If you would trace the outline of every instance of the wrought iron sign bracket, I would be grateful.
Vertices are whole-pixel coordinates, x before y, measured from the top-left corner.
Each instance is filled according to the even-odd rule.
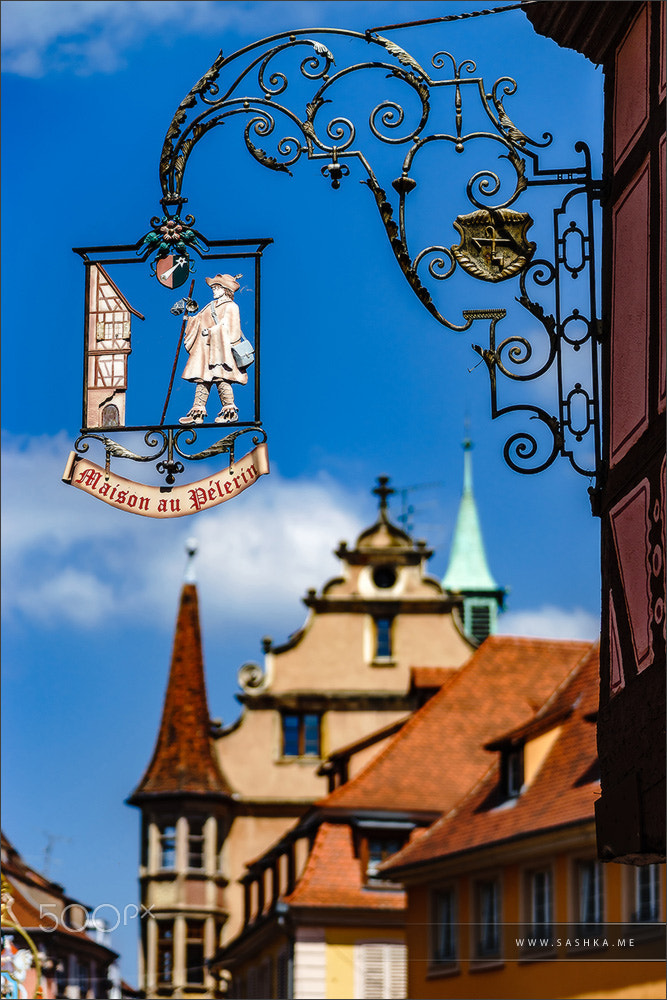
[[[300,29],[271,36],[226,57],[222,53],[181,102],[166,133],[159,165],[165,225],[181,226],[184,172],[194,147],[212,128],[240,117],[246,148],[255,161],[272,171],[290,174],[300,158],[323,162],[321,173],[337,190],[356,167],[372,194],[396,260],[419,301],[440,324],[455,332],[467,332],[475,322],[491,319],[489,347],[474,346],[490,372],[492,417],[527,414],[536,419],[547,440],[527,429],[510,434],[503,452],[514,470],[530,474],[543,471],[561,454],[578,472],[599,482],[601,474],[599,400],[599,334],[594,244],[594,203],[600,199],[600,183],[593,178],[589,148],[581,141],[574,146],[580,162],[554,169],[541,166],[539,152],[551,144],[553,136],[546,131],[537,142],[515,125],[504,105],[518,88],[512,77],[501,77],[488,89],[471,59],[458,62],[450,52],[438,51],[427,68],[401,46],[375,32],[358,33],[341,29]],[[409,208],[419,181],[414,173],[426,150],[458,154],[486,143],[496,150],[503,167],[474,171],[464,191],[472,212],[463,215],[455,209],[450,220],[461,238],[458,244],[431,243],[415,250],[409,233]],[[445,315],[435,298],[437,285],[462,272],[491,284],[518,279],[517,302],[531,315],[531,335],[511,333],[497,343],[496,327],[508,310],[463,309],[461,319]],[[365,118],[369,142],[378,151],[378,167],[373,166],[350,115],[333,110],[335,98],[354,74],[378,74],[386,80],[387,96],[369,108]],[[529,192],[554,186],[565,190],[561,202],[553,208],[552,237],[538,246],[527,237],[534,219],[514,206]],[[518,385],[549,375],[556,387],[552,410],[527,402],[500,404],[499,374]],[[397,177],[381,185],[378,175],[386,166],[382,152],[404,150]],[[448,113],[434,110],[436,98],[449,94],[453,100]],[[355,105],[360,104],[364,88],[355,88]]]

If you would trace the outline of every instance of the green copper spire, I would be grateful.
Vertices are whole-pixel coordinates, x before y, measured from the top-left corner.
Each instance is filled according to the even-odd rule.
[[[468,438],[463,442],[464,452],[464,469],[463,490],[454,532],[448,568],[442,582],[443,589],[460,592],[498,591],[498,585],[491,575],[487,562],[476,504],[474,499],[472,483],[472,442]]]
[[[474,499],[472,481],[472,442],[467,437],[464,441],[464,470],[463,489],[452,544],[448,568],[442,582],[443,590],[463,596],[463,629],[468,638],[478,644],[496,630],[498,610],[502,609],[506,591],[498,586],[491,574],[486,559],[478,513]]]

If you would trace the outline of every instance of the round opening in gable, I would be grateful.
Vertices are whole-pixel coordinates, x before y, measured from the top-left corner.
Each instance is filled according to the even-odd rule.
[[[394,567],[390,566],[377,566],[373,572],[373,581],[376,587],[383,589],[387,589],[393,587],[397,579],[397,573]]]

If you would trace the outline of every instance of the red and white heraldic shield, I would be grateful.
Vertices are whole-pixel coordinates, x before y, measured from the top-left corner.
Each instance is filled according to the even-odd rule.
[[[184,284],[188,277],[190,272],[190,262],[187,253],[181,253],[177,254],[171,254],[158,260],[155,267],[155,270],[158,281],[167,288],[174,289],[179,287]]]

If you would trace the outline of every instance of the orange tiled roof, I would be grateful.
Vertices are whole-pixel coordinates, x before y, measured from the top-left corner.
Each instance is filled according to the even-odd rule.
[[[383,867],[383,871],[401,870],[453,855],[580,821],[593,821],[594,804],[599,792],[597,774],[596,729],[591,717],[597,707],[598,693],[599,649],[597,642],[581,660],[564,685],[544,708],[550,711],[555,725],[562,723],[561,733],[530,785],[517,799],[505,800],[499,785],[499,753],[494,765],[483,781],[450,813],[439,820],[416,841],[408,845]],[[570,706],[571,712],[563,722],[563,709]]]
[[[165,699],[160,729],[152,758],[144,775],[129,801],[134,804],[146,796],[168,793],[186,793],[230,795],[231,791],[218,765],[209,735],[210,723],[205,683],[199,620],[197,591],[194,584],[184,584],[182,591],[173,649],[170,673]]]
[[[385,809],[419,812],[441,812],[451,809],[487,771],[491,761],[483,746],[488,740],[524,722],[529,714],[538,710],[590,647],[591,643],[502,636],[488,638],[470,659],[426,705],[413,715],[391,743],[353,779],[316,804],[329,810],[364,810]]]
[[[334,824],[325,822],[320,825],[304,871],[294,891],[284,899],[290,906],[360,908],[369,908],[381,910],[402,910],[405,906],[405,893],[398,889],[370,889],[363,886],[360,859],[354,855],[353,834],[348,824]]]
[[[446,682],[450,680],[457,672],[455,669],[442,667],[420,667],[416,666],[411,668],[411,687],[419,689],[422,688],[440,688]]]

